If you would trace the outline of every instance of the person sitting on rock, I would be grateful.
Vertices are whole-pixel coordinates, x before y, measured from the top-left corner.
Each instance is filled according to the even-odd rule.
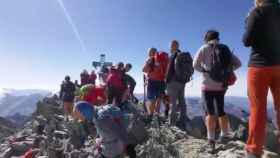
[[[90,121],[95,125],[99,138],[96,139],[95,156],[102,158],[115,158],[122,155],[124,153],[127,140],[127,136],[128,134],[124,123],[123,114],[120,109],[116,106],[108,105],[101,107],[95,107],[91,105],[91,104],[87,102],[82,101],[75,104],[74,110],[74,117],[82,121]]]

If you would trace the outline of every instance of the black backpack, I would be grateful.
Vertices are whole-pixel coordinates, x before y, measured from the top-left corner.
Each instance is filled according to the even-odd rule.
[[[74,95],[76,88],[74,83],[70,81],[71,82],[64,82],[62,86],[63,86],[63,97],[69,98],[74,97]]]
[[[232,66],[232,53],[228,47],[229,46],[227,46],[223,44],[214,44],[210,46],[213,47],[214,52],[213,53],[211,59],[211,68],[209,72],[208,72],[210,76],[211,79],[217,82],[223,82],[225,85],[230,76],[233,71]]]
[[[185,84],[186,83],[190,81],[194,72],[193,64],[193,60],[191,54],[187,52],[179,52],[176,57],[175,62],[175,67],[174,65],[175,71],[175,77],[176,81],[180,82]]]

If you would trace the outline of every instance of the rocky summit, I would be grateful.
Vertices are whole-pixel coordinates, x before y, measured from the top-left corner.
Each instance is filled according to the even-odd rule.
[[[93,158],[94,145],[96,134],[93,126],[86,126],[89,128],[86,129],[78,123],[74,121],[65,121],[62,108],[57,97],[52,97],[50,98],[46,98],[37,104],[37,110],[33,113],[32,118],[22,129],[15,132],[6,133],[0,147],[0,158],[19,158],[31,152],[37,158]],[[236,130],[233,134],[233,139],[225,145],[217,143],[215,151],[210,151],[205,138],[206,130],[201,117],[195,117],[188,121],[187,129],[183,131],[176,127],[170,127],[165,123],[165,119],[160,117],[155,117],[153,121],[148,125],[146,127],[148,132],[146,141],[136,147],[137,157],[142,158],[245,158],[244,144],[241,140],[245,138],[246,125],[236,118],[230,117],[231,123],[235,126]],[[275,153],[266,151],[264,157],[267,158],[279,158],[280,156]],[[81,143],[80,138],[87,135],[88,136],[84,144]]]

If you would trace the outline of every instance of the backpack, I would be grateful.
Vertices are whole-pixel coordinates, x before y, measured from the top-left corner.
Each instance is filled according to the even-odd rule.
[[[100,146],[102,150],[102,154],[107,155],[104,153],[111,154],[121,153],[125,144],[127,144],[127,132],[125,124],[124,115],[122,111],[116,106],[110,105],[106,105],[99,108],[97,108],[96,115],[93,119],[93,123],[94,123],[98,134],[102,140]],[[115,157],[112,155],[110,156],[106,156],[109,157]]]
[[[156,56],[156,60],[160,65],[163,69],[165,72],[167,69],[169,61],[169,57],[167,53],[165,52],[159,52]]]
[[[162,76],[160,77],[164,79],[166,74],[169,62],[169,57],[167,53],[165,52],[159,52],[155,57],[155,62],[157,65],[157,67],[155,68],[160,69],[156,72],[160,73],[157,75]]]
[[[175,67],[174,65],[175,73],[175,77],[176,81],[180,82],[185,84],[186,83],[190,81],[192,76],[194,72],[193,64],[193,60],[190,54],[191,53],[185,52],[179,52],[176,57],[175,62]]]
[[[121,72],[118,70],[114,68],[112,68],[109,73],[108,77],[107,78],[107,83],[108,85],[116,88],[121,90],[125,89],[125,86],[123,80],[123,76],[122,72]]]
[[[227,87],[229,82],[233,83],[236,82],[231,80],[236,80],[236,76],[235,79],[232,78],[234,74],[232,66],[232,54],[230,50],[227,45],[221,44],[217,44],[215,45],[211,45],[212,48],[213,46],[213,51],[214,51],[211,58],[211,67],[209,73],[211,79],[217,82],[221,82]]]
[[[104,106],[98,109],[97,115],[97,119],[103,120],[101,119],[109,118],[113,120],[114,121],[123,121],[124,117],[123,117],[124,115],[120,108],[116,106],[109,105],[105,105],[107,106]]]
[[[63,95],[62,97],[67,100],[68,99],[74,98],[75,93],[76,89],[75,85],[74,83],[70,81],[71,82],[64,82],[62,86],[63,91]]]
[[[106,99],[106,95],[105,88],[100,86],[96,86],[92,84],[90,84],[83,86],[80,90],[80,94],[81,94],[80,96],[83,101],[86,101],[90,103],[95,106],[98,105],[105,103],[107,98]]]

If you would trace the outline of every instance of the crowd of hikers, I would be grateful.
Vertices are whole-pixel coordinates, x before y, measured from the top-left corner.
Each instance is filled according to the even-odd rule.
[[[218,31],[214,30],[208,30],[203,39],[204,43],[197,52],[194,58],[187,52],[180,49],[179,41],[173,40],[170,45],[170,53],[159,51],[155,48],[148,49],[147,55],[147,59],[143,67],[145,91],[144,92],[144,110],[146,118],[146,123],[148,123],[161,114],[162,109],[165,109],[164,114],[167,119],[170,126],[177,126],[182,129],[186,129],[187,115],[187,106],[185,100],[185,85],[192,80],[194,70],[202,74],[202,85],[201,89],[203,105],[205,112],[205,122],[207,129],[207,137],[210,149],[215,149],[216,142],[225,143],[230,140],[229,123],[224,107],[225,95],[229,86],[234,85],[237,79],[235,71],[241,67],[241,63],[237,56],[230,50],[229,46],[220,42],[220,36]],[[130,157],[137,157],[134,148],[137,144],[128,142],[127,120],[124,117],[126,109],[136,115],[140,115],[131,105],[136,105],[139,101],[134,95],[134,89],[136,85],[136,81],[128,73],[132,68],[132,64],[119,63],[110,67],[103,67],[97,75],[94,70],[90,75],[85,69],[81,74],[80,85],[77,80],[75,83],[71,82],[70,77],[66,76],[61,86],[61,90],[60,97],[63,101],[67,121],[72,118],[82,121],[92,122],[95,126],[99,137],[95,140],[99,146],[97,154],[99,157],[108,158],[117,157],[125,152]],[[277,120],[277,124],[280,128],[280,10],[280,6],[278,0],[255,0],[255,6],[246,19],[246,30],[243,38],[243,42],[246,47],[251,47],[252,51],[250,56],[247,82],[248,88],[248,95],[250,106],[249,133],[246,149],[248,158],[258,158],[262,156],[265,139],[266,115],[267,95],[270,88],[274,99]],[[215,136],[217,125],[220,129],[220,136]],[[98,76],[101,82],[97,85]]]

